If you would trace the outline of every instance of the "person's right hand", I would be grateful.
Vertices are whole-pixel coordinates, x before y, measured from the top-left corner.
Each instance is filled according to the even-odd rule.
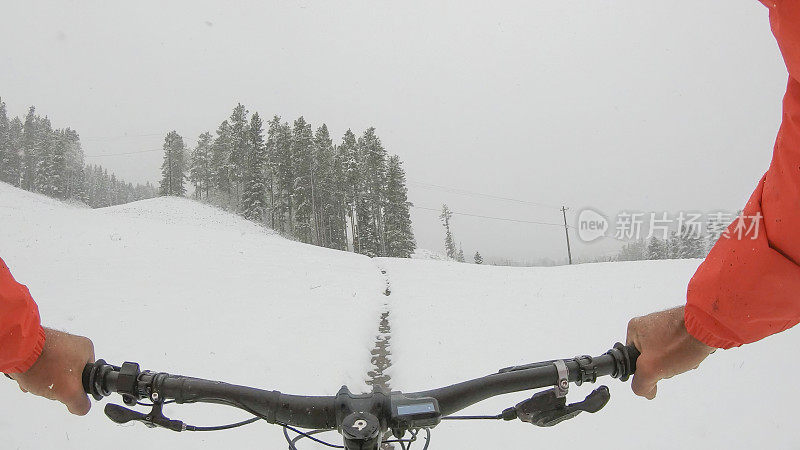
[[[627,337],[627,345],[633,344],[641,353],[636,362],[636,370],[631,385],[634,394],[650,399],[656,398],[657,382],[697,368],[702,361],[717,349],[706,345],[689,334],[685,327],[683,306],[632,319],[628,324]]]
[[[71,413],[78,415],[86,415],[91,407],[91,403],[82,386],[82,373],[86,364],[94,361],[94,349],[92,341],[85,337],[72,335],[54,330],[45,328],[46,339],[42,353],[30,369],[23,373],[12,373],[8,375],[17,382],[22,392],[29,392],[35,395],[59,401],[65,405]]]

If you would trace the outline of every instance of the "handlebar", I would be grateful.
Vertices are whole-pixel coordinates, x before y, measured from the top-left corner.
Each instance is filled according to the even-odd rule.
[[[357,411],[367,411],[384,420],[391,415],[391,398],[399,394],[377,389],[371,393],[354,395],[344,386],[336,396],[300,396],[196,378],[140,370],[137,363],[124,363],[120,368],[99,360],[86,366],[83,373],[84,390],[98,400],[113,393],[121,393],[126,404],[133,405],[139,400],[147,398],[156,403],[172,398],[177,404],[202,402],[228,405],[242,409],[269,422],[310,429],[338,429],[348,414]],[[497,395],[564,384],[594,382],[601,376],[609,376],[625,381],[635,372],[635,366],[639,353],[635,347],[619,344],[599,357],[581,356],[565,360],[554,360],[506,368],[487,376],[432,390],[403,394],[403,398],[410,399],[432,398],[436,400],[442,416],[448,416],[473,404]],[[566,367],[566,374],[560,372],[558,361]]]
[[[498,373],[437,389],[405,395],[412,397],[432,397],[437,399],[443,415],[450,415],[476,403],[498,395],[552,386],[556,386],[560,380],[554,360],[501,369]],[[580,356],[564,361],[568,371],[568,382],[574,382],[579,385],[585,382],[594,383],[599,376],[611,376],[625,382],[635,371],[635,364],[640,352],[635,347],[619,344],[599,357]]]
[[[95,363],[86,365],[83,374],[84,390],[98,400],[113,393],[121,393],[127,404],[136,403],[129,400],[149,399],[154,401],[168,399],[172,399],[177,403],[210,403],[227,405],[241,409],[263,418],[271,423],[283,423],[298,427],[309,428],[332,429],[336,427],[334,406],[336,397],[330,396],[301,396],[284,394],[278,391],[271,391],[221,382],[164,373],[139,372],[138,364],[126,363],[119,367],[106,364],[102,359]]]

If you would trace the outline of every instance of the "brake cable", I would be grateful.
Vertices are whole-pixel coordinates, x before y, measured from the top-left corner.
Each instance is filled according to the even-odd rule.
[[[239,427],[250,424],[263,419],[255,415],[254,417],[238,422],[230,424],[214,426],[200,426],[186,425],[185,431],[207,432],[208,431],[220,431]],[[147,407],[153,407],[154,403],[149,403],[137,401],[136,405]],[[162,402],[163,405],[175,403],[177,401],[173,400],[167,400]]]
[[[298,450],[295,444],[302,439],[307,438],[332,448],[346,448],[343,446],[329,443],[311,435],[327,432],[331,432],[336,430],[315,430],[308,432],[303,432],[293,427],[277,423],[283,426],[284,436],[289,446],[290,450]],[[420,429],[408,430],[412,436],[410,439],[392,439],[381,442],[384,444],[395,443],[400,443],[402,450],[409,450],[411,446],[416,440]],[[423,428],[426,432],[426,443],[422,450],[427,450],[430,442],[431,433],[429,428]],[[288,433],[288,429],[298,434],[298,436],[291,438]]]
[[[517,418],[516,410],[512,407],[505,410],[501,414],[495,415],[489,415],[481,416],[483,415],[463,416],[447,416],[440,418],[443,420],[509,420],[507,421],[513,420]],[[507,414],[507,410],[514,414],[511,418],[511,414]]]
[[[138,401],[136,401],[136,405],[140,406],[149,407],[153,407],[154,405],[153,403],[149,403]],[[174,400],[168,400],[161,402],[163,405],[175,403],[177,402],[173,399]]]
[[[230,429],[235,428],[253,423],[263,419],[259,417],[252,417],[252,418],[239,422],[231,424],[226,425],[214,426],[196,426],[186,425],[186,431],[196,431],[200,432],[209,431],[218,431]]]
[[[304,438],[310,439],[316,442],[332,448],[338,448],[342,449],[346,448],[343,446],[329,443],[317,438],[313,437],[312,434],[318,434],[327,431],[335,431],[333,430],[315,430],[308,432],[302,432],[292,427],[287,425],[283,425],[284,436],[289,445],[290,450],[297,450],[295,443]],[[299,434],[295,438],[291,438],[288,433],[288,430],[291,430]]]

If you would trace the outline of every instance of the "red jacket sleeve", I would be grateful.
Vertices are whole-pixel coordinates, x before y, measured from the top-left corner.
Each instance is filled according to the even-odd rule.
[[[45,340],[44,331],[41,326],[38,309],[27,288],[15,281],[5,263],[0,258],[0,372],[11,373],[19,373],[27,371],[34,363],[41,353]]]
[[[728,228],[728,236],[720,239],[689,283],[685,316],[687,330],[696,338],[712,347],[729,348],[753,342],[796,325],[800,320],[800,0],[761,0],[770,10],[770,22],[789,71],[789,81],[783,104],[782,122],[769,169],[759,183],[744,209],[741,217]]]

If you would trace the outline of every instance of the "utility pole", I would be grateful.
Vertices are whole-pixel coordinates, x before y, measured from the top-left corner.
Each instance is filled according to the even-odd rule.
[[[568,227],[566,217],[566,212],[568,208],[564,206],[562,206],[561,211],[563,215],[566,239],[568,254],[568,258],[570,266],[572,264],[572,260],[570,244],[569,238]]]

